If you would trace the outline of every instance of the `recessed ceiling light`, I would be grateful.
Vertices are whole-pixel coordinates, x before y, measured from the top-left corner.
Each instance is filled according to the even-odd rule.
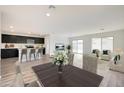
[[[9,26],[10,29],[11,27],[11,29],[15,27],[13,26]]]
[[[49,18],[50,14],[51,13],[46,13],[46,17],[47,15]]]

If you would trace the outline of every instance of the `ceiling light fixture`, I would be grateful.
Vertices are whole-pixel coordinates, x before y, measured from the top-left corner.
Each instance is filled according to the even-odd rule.
[[[47,17],[51,16],[52,9],[53,11],[56,7],[52,5],[49,5],[48,10],[49,11],[45,14]]]
[[[46,17],[47,15],[49,18],[50,14],[51,13],[46,13]]]
[[[49,5],[49,9],[54,9],[57,8],[53,5]]]

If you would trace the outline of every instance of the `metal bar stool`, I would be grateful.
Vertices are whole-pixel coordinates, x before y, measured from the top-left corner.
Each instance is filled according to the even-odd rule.
[[[31,60],[31,56],[34,55],[34,59],[36,59],[35,54],[35,49],[30,49],[29,56],[30,62]]]
[[[27,49],[22,49],[21,52],[21,63],[22,61],[23,55],[25,55],[26,56],[26,60],[27,62]]]
[[[40,48],[39,48],[36,54],[36,57],[41,57],[42,55],[42,50],[44,49]]]

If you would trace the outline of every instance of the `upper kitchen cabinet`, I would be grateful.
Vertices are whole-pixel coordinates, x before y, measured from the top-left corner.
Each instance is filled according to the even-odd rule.
[[[33,37],[21,36],[14,35],[2,34],[2,43],[29,43],[30,45],[30,42],[36,44],[44,44],[44,38]],[[32,41],[34,42],[31,42]]]

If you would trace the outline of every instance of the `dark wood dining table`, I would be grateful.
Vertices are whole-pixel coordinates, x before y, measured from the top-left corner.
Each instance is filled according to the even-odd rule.
[[[63,66],[63,70],[62,73],[58,73],[58,66],[55,65],[51,63],[48,63],[44,64],[32,67],[33,70],[38,78],[39,81],[42,86],[47,87],[98,87],[100,84],[103,78],[102,76],[92,73],[82,69],[78,68],[74,66],[70,65]]]

